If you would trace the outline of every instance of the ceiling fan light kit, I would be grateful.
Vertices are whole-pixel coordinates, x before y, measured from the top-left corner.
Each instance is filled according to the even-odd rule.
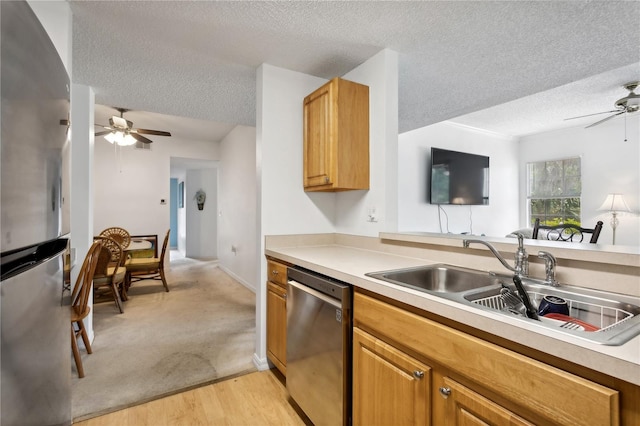
[[[114,144],[114,143],[121,146],[128,146],[132,145],[136,143],[136,139],[132,135],[128,134],[119,131],[117,132],[111,132],[105,135],[104,138],[111,143]]]
[[[120,117],[116,116],[109,117],[109,126],[95,124],[107,130],[104,131],[96,132],[94,136],[104,136],[105,139],[111,143],[122,146],[129,146],[139,142],[147,144],[154,142],[141,134],[148,134],[162,136],[171,136],[171,132],[146,129],[133,128],[133,122],[123,118],[123,114],[130,110],[123,108],[114,108],[120,112]]]

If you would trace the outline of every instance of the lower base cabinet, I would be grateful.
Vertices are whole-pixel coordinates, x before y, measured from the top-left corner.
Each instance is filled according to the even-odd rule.
[[[286,377],[286,351],[287,329],[287,312],[286,308],[287,294],[287,269],[288,265],[273,259],[267,258],[267,266],[268,280],[266,284],[267,293],[266,308],[267,337],[266,341],[267,357],[282,374]]]
[[[438,389],[439,394],[435,397],[441,399],[440,404],[444,406],[443,415],[439,415],[441,422],[437,424],[448,425],[496,425],[533,426],[534,423],[529,422],[503,407],[460,384],[448,377],[442,377],[436,381],[443,384]],[[433,405],[439,405],[435,401]]]
[[[623,400],[620,392],[440,323],[434,320],[357,291],[354,296],[353,366],[353,426],[386,425],[558,425],[577,426],[636,424],[640,416],[632,401],[638,393],[637,387],[628,384],[621,387],[629,391]],[[621,422],[621,412],[625,412],[625,420]]]
[[[269,282],[267,285],[267,355],[269,358],[282,374],[286,376],[286,290],[279,286]]]
[[[380,426],[427,425],[431,416],[430,407],[431,370],[428,366],[361,330],[356,328],[353,333],[353,365],[354,371],[353,394],[353,424],[358,425]]]

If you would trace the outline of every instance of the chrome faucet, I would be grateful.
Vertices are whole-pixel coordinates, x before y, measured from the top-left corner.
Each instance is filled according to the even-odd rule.
[[[555,277],[555,273],[557,262],[555,256],[548,252],[544,251],[538,251],[538,257],[545,260],[545,284],[547,284],[555,287],[559,285]]]
[[[503,265],[506,268],[519,276],[528,276],[529,270],[528,255],[523,244],[523,235],[517,232],[518,244],[518,248],[515,254],[515,266],[510,266],[500,253],[489,243],[483,240],[473,239],[467,239],[463,240],[463,247],[468,248],[471,243],[477,243],[485,245]]]

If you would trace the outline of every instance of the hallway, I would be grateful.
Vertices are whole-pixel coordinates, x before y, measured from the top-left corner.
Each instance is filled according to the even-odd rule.
[[[255,342],[255,294],[233,279],[219,268],[217,261],[203,261],[185,258],[172,250],[167,279],[170,291],[166,292],[158,281],[147,280],[136,282],[130,289],[124,313],[119,314],[112,300],[94,304],[94,324],[95,338],[92,344],[93,354],[81,351],[86,377],[79,380],[74,370],[72,374],[72,413],[75,420],[84,419],[152,400],[220,379],[255,370],[252,360]]]

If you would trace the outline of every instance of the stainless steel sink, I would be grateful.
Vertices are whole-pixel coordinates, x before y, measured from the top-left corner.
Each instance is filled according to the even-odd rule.
[[[569,316],[579,321],[578,327],[573,323],[555,318],[541,317],[539,321],[521,315],[506,306],[499,292],[504,284],[516,292],[511,275],[497,274],[445,264],[432,264],[418,267],[367,273],[367,276],[448,299],[474,308],[496,312],[514,319],[561,333],[571,335],[595,343],[610,345],[621,345],[640,334],[640,298],[579,287],[561,285],[555,288],[540,280],[528,277],[522,278],[523,285],[535,310],[545,295],[553,295],[565,299],[569,306]]]
[[[579,321],[572,323],[554,318],[542,317],[537,321],[523,317],[506,308],[500,296],[500,286],[493,286],[466,292],[461,295],[463,300],[471,303],[477,307],[497,312],[531,322],[543,327],[553,329],[559,332],[572,335],[596,343],[611,345],[620,345],[640,334],[640,308],[638,299],[629,296],[570,286],[552,287],[541,283],[537,280],[524,278],[523,284],[535,308],[546,294],[560,297],[566,300],[569,307],[569,316]],[[515,291],[514,285],[508,285]],[[508,284],[505,276],[505,284]]]
[[[368,273],[365,275],[399,285],[422,291],[437,293],[458,293],[500,283],[495,277],[486,272],[444,264],[433,264],[419,267]]]

